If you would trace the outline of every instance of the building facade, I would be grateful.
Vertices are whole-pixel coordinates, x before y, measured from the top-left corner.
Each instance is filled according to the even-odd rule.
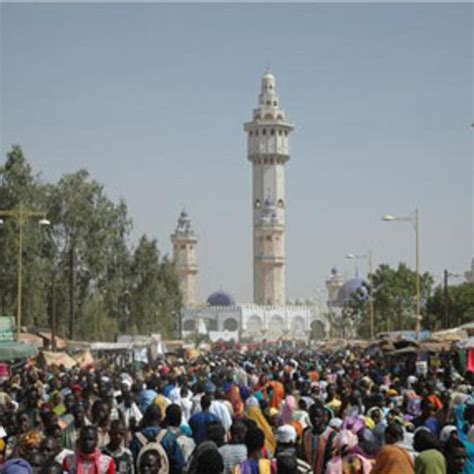
[[[252,165],[253,262],[254,303],[264,305],[285,305],[286,300],[285,247],[285,222],[286,206],[285,183],[285,165],[290,158],[289,143],[289,136],[294,127],[286,119],[277,94],[275,77],[268,72],[262,77],[257,109],[253,110],[252,120],[244,124],[244,129],[247,134],[247,157]]]
[[[323,334],[328,332],[328,322],[322,312],[313,307],[302,305],[271,306],[250,304],[238,305],[230,294],[222,291],[218,291],[210,295],[205,304],[194,308],[184,309],[182,315],[183,337],[189,337],[195,334],[207,334],[212,341],[221,340],[271,340],[286,339],[308,341],[313,324],[319,325]]]

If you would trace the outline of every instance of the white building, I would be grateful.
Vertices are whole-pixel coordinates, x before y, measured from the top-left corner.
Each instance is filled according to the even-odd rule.
[[[189,337],[196,333],[208,334],[212,342],[220,339],[237,341],[243,339],[263,340],[291,339],[307,341],[309,337],[312,326],[316,324],[320,329],[320,333],[328,333],[328,323],[323,314],[317,307],[300,305],[267,306],[251,304],[238,305],[230,294],[223,291],[219,291],[210,295],[205,304],[200,307],[184,309],[182,315],[183,337]]]

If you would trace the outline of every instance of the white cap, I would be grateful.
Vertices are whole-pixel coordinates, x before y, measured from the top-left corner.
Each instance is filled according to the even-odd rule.
[[[297,435],[296,431],[294,427],[290,425],[283,425],[278,428],[276,433],[277,441],[281,443],[295,443],[296,441]]]

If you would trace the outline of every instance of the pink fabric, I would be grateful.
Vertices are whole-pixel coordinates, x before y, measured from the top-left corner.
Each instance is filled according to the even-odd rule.
[[[292,420],[293,422],[293,415],[295,411],[297,406],[295,398],[291,395],[288,395],[286,398],[284,403],[282,407],[282,412],[280,418],[280,423],[283,424],[287,424],[291,423]]]

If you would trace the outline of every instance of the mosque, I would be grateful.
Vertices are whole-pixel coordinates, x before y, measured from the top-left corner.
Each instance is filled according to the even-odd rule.
[[[179,217],[177,226],[171,237],[174,261],[179,278],[183,299],[183,308],[181,316],[182,337],[187,337],[197,333],[205,334],[212,340],[248,340],[279,339],[308,340],[312,331],[323,337],[328,333],[327,305],[310,300],[296,304],[289,304],[286,297],[286,253],[285,249],[286,223],[285,166],[290,159],[289,137],[294,128],[293,124],[287,120],[276,90],[276,81],[274,75],[268,72],[263,75],[257,108],[253,110],[252,119],[244,124],[243,128],[247,136],[247,158],[251,165],[253,182],[251,204],[253,212],[253,304],[238,304],[230,293],[219,291],[212,293],[203,304],[197,301],[196,292],[198,268],[196,254],[198,238],[192,227],[190,218],[184,210]],[[334,269],[327,281],[329,304],[336,307],[348,297],[346,293],[359,283],[353,281],[350,288],[346,288],[340,276]]]

